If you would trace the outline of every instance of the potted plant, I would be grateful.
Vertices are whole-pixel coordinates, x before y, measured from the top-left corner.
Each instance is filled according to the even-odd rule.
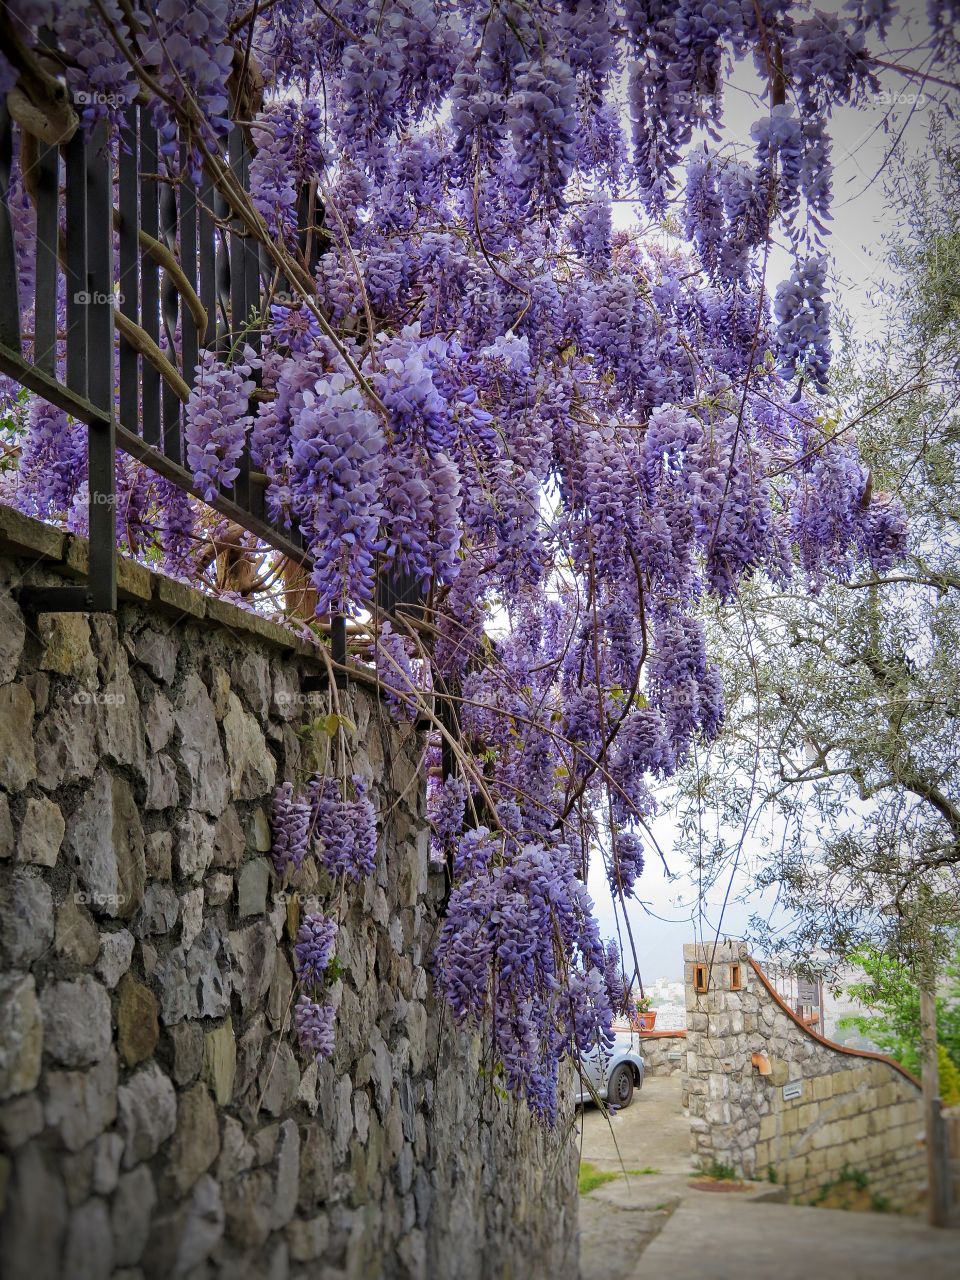
[[[636,1017],[636,1026],[639,1031],[650,1031],[654,1029],[656,1018],[656,1010],[652,1009],[649,997],[644,996],[639,998],[635,1001]]]

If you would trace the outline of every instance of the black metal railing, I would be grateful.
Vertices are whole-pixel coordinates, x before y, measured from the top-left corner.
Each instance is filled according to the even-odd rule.
[[[206,499],[184,463],[184,406],[202,347],[223,352],[240,339],[259,349],[261,311],[270,281],[258,246],[206,174],[195,184],[183,145],[175,180],[162,173],[159,139],[147,105],[134,104],[126,110],[113,156],[103,123],[87,134],[79,129],[64,146],[48,146],[20,131],[20,165],[36,213],[34,331],[28,348],[21,339],[17,248],[9,204],[14,125],[0,106],[0,371],[88,426],[90,571],[86,585],[23,589],[25,606],[52,611],[110,611],[116,608],[115,451],[121,449],[309,572],[311,561],[298,528],[279,528],[265,515],[265,477],[251,473],[249,446],[244,451],[235,483]],[[236,125],[229,135],[226,159],[242,187],[247,189],[251,155],[244,131]],[[380,585],[381,602],[411,601],[410,585],[394,582]],[[345,629],[338,619],[332,628],[336,659],[345,662]],[[66,328],[58,334],[58,300],[65,298]]]

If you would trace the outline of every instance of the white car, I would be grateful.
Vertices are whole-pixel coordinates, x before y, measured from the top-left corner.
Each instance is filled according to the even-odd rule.
[[[611,1050],[601,1053],[597,1047],[581,1059],[578,1104],[593,1101],[598,1097],[616,1108],[624,1108],[630,1105],[635,1090],[642,1087],[644,1075],[644,1060],[639,1051],[639,1038],[636,1033],[626,1028],[614,1027],[615,1042]]]

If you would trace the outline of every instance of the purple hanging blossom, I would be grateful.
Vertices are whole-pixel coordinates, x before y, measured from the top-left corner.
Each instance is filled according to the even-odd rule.
[[[294,1008],[294,1022],[300,1047],[305,1052],[313,1054],[318,1061],[331,1057],[335,1041],[334,1025],[337,1011],[332,1004],[321,1004],[301,993]]]
[[[381,626],[376,643],[377,674],[384,690],[384,697],[395,719],[401,722],[414,720],[417,716],[416,689],[405,637],[394,630],[391,622],[386,621]]]
[[[62,514],[70,509],[81,485],[85,484],[87,455],[84,429],[69,422],[66,413],[36,396],[31,400],[27,416],[27,433],[20,461],[20,487],[18,491],[18,502],[26,513],[44,518]]]
[[[293,414],[289,479],[297,498],[296,508],[316,562],[311,577],[318,594],[317,613],[345,612],[372,599],[375,587],[375,556],[380,547],[378,529],[381,511],[380,487],[383,464],[384,436],[376,415],[367,407],[361,391],[339,372],[317,382],[312,390],[304,390]]]
[[[341,800],[338,784],[331,778],[315,779],[312,785],[314,842],[319,862],[333,875],[344,875],[356,882],[371,873],[376,865],[377,841],[376,813],[366,791],[366,785],[358,775],[352,775],[355,797],[353,801]]]
[[[375,809],[367,793],[367,786],[358,775],[353,775],[352,780],[356,797],[350,808],[351,818],[354,829],[354,861],[357,879],[370,874],[375,869],[378,840]]]
[[[797,263],[788,281],[781,282],[777,289],[774,307],[778,325],[777,338],[781,365],[785,376],[789,378],[802,371],[807,372],[818,390],[826,390],[830,356],[829,319],[830,309],[826,294],[827,261],[822,255]]]
[[[556,1083],[560,1059],[575,1046],[581,1054],[610,1039],[611,1011],[603,980],[604,951],[592,912],[593,905],[577,875],[571,851],[564,845],[531,844],[515,849],[508,861],[496,866],[477,863],[473,874],[468,874],[453,888],[434,959],[438,985],[457,1017],[473,1022],[492,1015],[497,1046],[509,1090],[526,1099],[535,1114],[552,1124],[556,1113]],[[560,954],[572,962],[564,973],[559,966]]]
[[[467,789],[463,780],[457,775],[452,774],[445,779],[437,797],[436,807],[430,819],[433,826],[432,846],[435,857],[442,857],[448,848],[454,845],[461,833],[463,826],[467,796]]]
[[[144,64],[153,72],[167,96],[182,106],[191,98],[200,105],[200,131],[206,142],[216,148],[230,128],[230,106],[227,88],[233,65],[233,42],[228,36],[232,5],[229,0],[205,0],[200,6],[185,0],[160,0],[150,8],[140,45]],[[154,109],[160,131],[162,153],[173,160],[177,150],[177,130],[170,109],[162,99],[156,99]],[[190,160],[194,180],[200,180],[199,154],[194,150]]]
[[[608,875],[611,892],[617,898],[621,893],[625,896],[633,896],[634,886],[644,869],[644,854],[643,847],[638,837],[630,831],[617,831],[612,842]]]
[[[291,864],[295,870],[299,870],[307,854],[312,812],[310,803],[294,798],[292,782],[286,780],[274,792],[271,804],[271,827],[272,837],[271,856],[278,874],[282,875]]]
[[[193,554],[197,547],[198,537],[196,530],[197,518],[194,499],[180,487],[162,478],[156,480],[157,497],[161,521],[160,539],[163,552],[164,572],[178,578],[189,580],[194,570]]]
[[[604,981],[608,999],[614,1016],[622,1016],[626,1014],[630,1004],[631,984],[627,980],[622,969],[620,951],[617,942],[610,939],[605,946]]]
[[[296,243],[298,203],[303,185],[319,179],[326,167],[326,156],[320,142],[324,128],[323,112],[316,102],[309,98],[296,102],[275,103],[258,116],[251,129],[258,149],[250,165],[250,192],[255,207],[264,219],[271,234],[287,241],[291,247]]]
[[[187,402],[185,414],[185,434],[187,446],[187,462],[207,502],[216,497],[220,485],[232,485],[239,474],[239,463],[253,418],[249,411],[249,401],[256,384],[250,376],[253,369],[260,362],[250,346],[244,346],[242,358],[227,366],[213,352],[205,350],[200,353],[200,362],[196,368],[197,379]]]
[[[454,879],[480,874],[487,870],[500,841],[485,827],[467,829],[459,839],[454,857]]]
[[[338,926],[336,921],[316,912],[305,916],[301,923],[294,948],[296,976],[306,985],[319,985],[333,955]]]

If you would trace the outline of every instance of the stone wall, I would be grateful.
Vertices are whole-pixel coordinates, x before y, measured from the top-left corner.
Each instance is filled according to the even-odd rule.
[[[655,1031],[639,1033],[639,1051],[644,1060],[645,1075],[656,1076],[669,1076],[683,1071],[686,1054],[685,1032],[680,1031]]]
[[[867,1173],[869,1188],[903,1210],[915,1207],[925,1185],[925,1158],[917,1140],[923,1129],[920,1087],[913,1077],[882,1056],[842,1049],[801,1024],[767,983],[741,943],[729,943],[684,947],[687,1023],[685,1095],[689,1109],[693,1151],[700,1168],[721,1162],[747,1177],[774,1177],[794,1198],[810,1201],[846,1167]],[[708,992],[695,991],[695,965],[707,965]],[[740,990],[731,990],[733,965],[739,966]]]
[[[576,1277],[576,1152],[568,1124],[546,1134],[489,1085],[478,1038],[455,1032],[432,997],[428,963],[443,885],[429,870],[421,767],[422,737],[393,727],[375,693],[352,685],[346,706],[353,770],[369,780],[382,824],[376,872],[345,895],[337,955],[341,968],[335,1052],[320,1065],[301,1055],[289,1031],[292,982],[290,939],[298,913],[336,901],[340,892],[308,868],[289,885],[278,885],[270,859],[269,798],[276,783],[301,777],[327,754],[328,693],[303,691],[326,667],[281,629],[126,563],[120,567],[124,601],[116,615],[23,615],[11,591],[23,581],[56,583],[84,565],[85,544],[0,508],[0,1271],[7,1280],[165,1277],[341,1280],[345,1277]]]

